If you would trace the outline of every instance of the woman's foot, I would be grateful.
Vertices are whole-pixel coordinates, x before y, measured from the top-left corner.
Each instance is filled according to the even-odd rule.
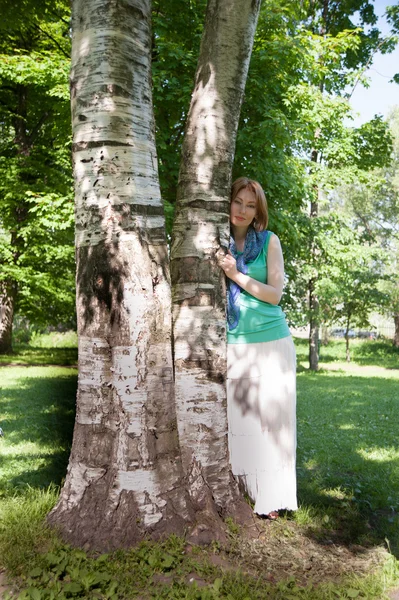
[[[279,515],[278,511],[272,511],[265,516],[270,520],[277,520],[277,519]]]

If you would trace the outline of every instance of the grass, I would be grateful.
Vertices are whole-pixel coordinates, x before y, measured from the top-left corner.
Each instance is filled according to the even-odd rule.
[[[358,377],[328,372],[315,375],[304,373],[298,374],[298,472],[300,496],[300,503],[317,507],[317,513],[329,516],[328,525],[321,533],[317,531],[315,535],[338,538],[348,543],[357,543],[366,545],[382,543],[388,538],[392,551],[399,557],[399,448],[397,444],[399,429],[397,415],[399,411],[399,383],[397,379]]]
[[[78,357],[77,348],[77,337],[76,332],[72,331],[62,332],[54,332],[47,334],[34,334],[29,343],[14,344],[12,353],[0,355],[0,365],[50,365],[76,365]]]
[[[399,369],[399,348],[394,347],[390,340],[368,340],[352,339],[350,343],[351,360],[356,364],[362,366],[367,366],[382,367],[386,369]],[[345,363],[345,341],[330,339],[328,345],[320,345],[320,362],[322,366],[334,363]],[[305,367],[308,367],[308,339],[295,339],[298,363]]]
[[[386,599],[389,588],[399,584],[399,462],[398,434],[399,384],[398,356],[387,343],[368,341],[354,345],[354,363],[363,367],[356,373],[346,370],[343,341],[336,341],[322,350],[322,372],[315,374],[301,368],[298,377],[298,484],[300,507],[297,513],[284,516],[276,522],[260,521],[257,539],[247,539],[233,522],[227,523],[231,543],[223,547],[216,543],[207,548],[194,547],[174,536],[161,543],[144,542],[136,548],[103,556],[93,555],[68,547],[44,523],[45,516],[54,504],[66,469],[73,424],[76,384],[75,369],[50,366],[9,366],[1,368],[0,424],[6,434],[0,440],[0,566],[5,567],[21,589],[20,599],[49,600],[72,598],[196,600],[250,600],[277,599],[330,600],[339,598]],[[52,348],[47,355],[30,347],[31,364],[44,360],[53,363]],[[298,359],[303,361],[306,351],[302,341],[297,341]],[[376,376],[370,376],[376,367],[381,369]]]
[[[68,459],[74,419],[77,371],[71,369],[41,366],[42,367],[1,367],[0,425],[4,432],[4,437],[0,439],[1,450],[0,461],[0,498],[13,494],[26,486],[43,488],[55,483],[59,484],[65,472]]]

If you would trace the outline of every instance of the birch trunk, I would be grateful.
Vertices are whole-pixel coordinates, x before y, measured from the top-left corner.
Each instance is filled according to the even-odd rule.
[[[195,489],[208,489],[219,511],[223,511],[229,504],[234,494],[230,471],[228,451],[225,377],[226,373],[226,333],[224,276],[217,264],[215,255],[221,246],[228,247],[229,231],[229,197],[237,128],[260,4],[260,0],[209,0],[194,87],[183,144],[171,254],[171,267],[173,290],[173,325],[177,416],[183,466],[186,473],[201,475],[203,485]]]
[[[180,533],[191,516],[184,492],[174,402],[173,369],[171,347],[171,305],[167,250],[164,231],[164,218],[159,189],[152,106],[150,59],[151,53],[150,0],[103,1],[99,0],[74,0],[71,90],[73,132],[73,153],[76,201],[77,306],[79,343],[79,376],[76,420],[71,454],[66,481],[59,501],[49,518],[72,544],[102,549],[129,546],[147,534],[155,536],[173,531]]]
[[[6,281],[0,281],[0,354],[4,354],[12,351],[12,333],[14,310],[16,291],[16,285],[14,282]]]

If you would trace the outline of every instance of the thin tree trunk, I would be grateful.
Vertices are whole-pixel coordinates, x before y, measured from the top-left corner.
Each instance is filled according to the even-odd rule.
[[[79,380],[74,438],[66,481],[59,501],[49,518],[71,543],[97,548],[111,548],[131,545],[146,535],[156,536],[174,531],[179,533],[192,518],[184,489],[175,411],[171,343],[171,305],[167,250],[158,178],[152,106],[150,62],[151,53],[150,0],[127,0],[123,2],[95,0],[74,0],[71,88],[73,133],[73,150],[76,202],[77,308],[79,344]]]
[[[309,368],[313,371],[317,371],[319,367],[319,302],[316,293],[316,287],[317,275],[310,279],[308,286],[310,318],[309,343]],[[329,11],[329,0],[323,0],[321,25],[319,34],[324,36],[327,32],[327,23]],[[314,197],[311,203],[310,212],[310,218],[314,219],[318,217],[319,201],[320,189],[316,184]],[[315,164],[319,161],[319,152],[313,148],[311,155],[311,162]],[[317,255],[317,248],[312,240],[310,252],[312,257],[315,259]],[[320,136],[321,132],[318,128],[314,134],[315,142]],[[324,81],[322,81],[318,87],[322,93],[324,89]]]
[[[5,280],[7,281],[0,281],[0,354],[10,353],[12,350],[12,334],[14,310],[16,295],[16,284],[13,282]]]
[[[350,324],[350,320],[348,317],[345,334],[346,346],[346,362],[348,362],[349,363],[351,359],[350,355],[349,342],[349,332]]]
[[[226,329],[224,276],[217,264],[215,255],[221,246],[227,249],[229,236],[229,194],[237,128],[260,4],[260,0],[209,0],[194,89],[187,121],[181,161],[171,256],[173,292],[174,347],[177,416],[184,471],[188,474],[195,472],[202,475],[202,490],[208,489],[220,511],[231,503],[235,488],[231,483],[227,436],[226,390]]]
[[[310,315],[309,324],[309,368],[313,371],[317,371],[319,367],[319,301],[316,292],[317,273],[309,280],[308,286],[309,300],[309,311]],[[310,218],[313,219],[317,218],[318,214],[318,199],[319,189],[315,188],[315,198],[311,203],[310,214]],[[315,243],[312,239],[311,244],[310,253],[314,263],[317,264],[317,248]],[[314,150],[312,153],[312,162],[317,162],[318,158],[318,153]]]
[[[394,321],[395,329],[393,341],[393,345],[396,347],[399,347],[399,313],[395,313],[394,316]]]

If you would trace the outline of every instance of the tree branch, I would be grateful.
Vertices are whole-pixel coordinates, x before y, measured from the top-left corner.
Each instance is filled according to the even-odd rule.
[[[33,23],[33,26],[46,36],[53,41],[53,42],[63,54],[66,58],[70,59],[70,55],[65,51],[56,39],[38,25],[35,23]]]

